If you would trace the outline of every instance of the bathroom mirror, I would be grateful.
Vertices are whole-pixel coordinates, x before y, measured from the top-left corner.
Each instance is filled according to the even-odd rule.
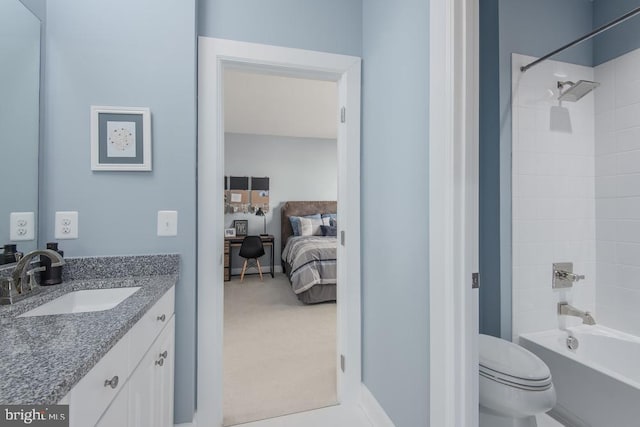
[[[41,21],[18,0],[1,0],[0,5],[0,245],[10,242],[10,212],[34,212],[35,222],[34,227],[35,235],[33,240],[14,241],[20,251],[26,252],[35,249],[37,244],[38,172],[38,160],[40,133],[40,61]]]

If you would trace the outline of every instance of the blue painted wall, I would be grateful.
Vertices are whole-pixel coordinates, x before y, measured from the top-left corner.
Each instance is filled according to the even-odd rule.
[[[480,100],[479,109],[479,183],[480,187],[479,212],[479,238],[480,288],[479,297],[480,301],[479,328],[482,333],[500,337],[501,327],[500,309],[501,305],[499,248],[495,248],[499,243],[500,217],[500,158],[496,152],[500,139],[499,95],[500,87],[499,64],[499,0],[483,0],[479,12],[480,27],[479,42],[481,54],[479,58],[479,78],[481,83],[479,91]]]
[[[195,297],[196,135],[195,0],[115,0],[106,2],[98,0],[54,0],[47,5],[46,134],[43,157],[41,203],[44,219],[41,225],[41,238],[54,240],[54,212],[60,210],[79,210],[79,239],[62,241],[60,245],[67,256],[158,253],[178,253],[182,256],[181,279],[176,290],[176,326],[175,419],[180,422],[191,421],[195,403]],[[133,106],[150,107],[152,115],[153,172],[92,172],[90,168],[90,105]],[[179,211],[178,237],[156,238],[156,212],[165,209]]]
[[[510,339],[511,335],[511,95],[511,53],[517,53],[535,56],[541,56],[569,42],[591,30],[593,19],[592,3],[587,0],[497,0],[499,43],[495,41],[496,0],[481,1],[481,34],[488,31],[481,45],[480,57],[493,58],[489,63],[483,61],[481,81],[483,109],[480,114],[483,122],[480,135],[481,155],[480,172],[481,252],[480,265],[482,284],[480,290],[481,332]],[[591,41],[564,52],[553,59],[591,66],[593,62]],[[496,72],[498,76],[499,87],[496,91]],[[497,70],[495,66],[496,55],[498,63]],[[499,136],[495,126],[499,126]]]
[[[398,427],[429,426],[429,377],[428,208],[429,183],[428,179],[429,49],[429,2],[420,0],[372,0],[363,2],[363,32],[362,167],[362,294],[363,337],[363,381]],[[410,224],[410,233],[398,233],[395,227]]]
[[[621,24],[594,38],[593,61],[595,66],[636,49],[640,48],[640,16],[637,16]],[[640,7],[640,0],[594,0],[593,4],[594,16],[594,28],[603,25],[611,21],[635,8]]]
[[[20,0],[23,4],[43,22],[46,20],[46,0]]]
[[[327,52],[360,56],[362,49],[362,0],[242,0],[200,0],[198,14],[198,35],[205,36]]]

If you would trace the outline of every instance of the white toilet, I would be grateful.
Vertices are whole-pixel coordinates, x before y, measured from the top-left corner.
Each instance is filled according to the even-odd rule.
[[[531,352],[513,343],[487,335],[479,334],[479,379],[480,427],[537,427],[535,415],[541,414],[553,408],[556,402],[556,395],[549,369],[543,361]]]

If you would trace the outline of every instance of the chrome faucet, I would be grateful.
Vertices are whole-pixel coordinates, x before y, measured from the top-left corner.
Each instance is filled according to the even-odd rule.
[[[566,302],[558,302],[558,315],[565,315],[578,317],[582,319],[583,324],[592,325],[596,324],[595,320],[589,311],[583,311],[576,308],[570,305]]]
[[[31,261],[37,256],[45,256],[51,260],[51,266],[56,267],[64,265],[65,261],[59,253],[49,249],[35,250],[30,252],[23,256],[17,264],[10,278],[0,279],[0,305],[12,304],[24,298],[38,289],[39,287],[34,276],[36,273],[45,269],[44,267],[39,267],[31,268]]]

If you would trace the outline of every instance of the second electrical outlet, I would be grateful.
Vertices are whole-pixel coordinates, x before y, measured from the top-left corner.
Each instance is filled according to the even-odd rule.
[[[78,211],[61,211],[55,213],[55,239],[78,239]]]

